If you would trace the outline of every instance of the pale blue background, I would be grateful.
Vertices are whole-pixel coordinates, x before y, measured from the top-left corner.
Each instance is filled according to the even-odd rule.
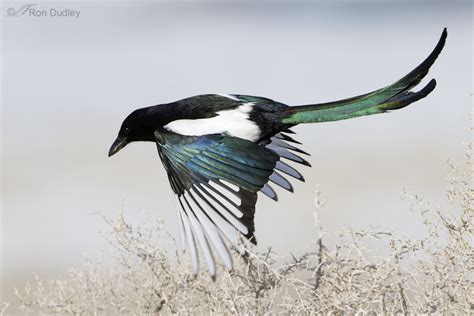
[[[168,102],[201,93],[237,93],[266,96],[291,105],[334,100],[368,92],[391,83],[406,74],[429,54],[446,25],[449,32],[447,45],[425,82],[435,76],[439,86],[429,97],[395,113],[325,124],[296,127],[297,136],[311,156],[312,169],[301,167],[307,183],[295,183],[295,195],[280,191],[280,200],[277,204],[263,197],[259,200],[256,218],[257,236],[262,247],[272,246],[279,254],[301,253],[314,236],[313,215],[314,188],[318,183],[327,203],[319,216],[324,229],[329,232],[350,226],[386,225],[408,235],[420,236],[422,227],[418,218],[409,211],[409,202],[401,199],[404,189],[443,204],[448,169],[446,161],[463,162],[464,142],[468,141],[472,100],[472,10],[470,2],[327,2],[301,3],[233,2],[89,3],[36,3],[38,8],[69,8],[81,11],[79,19],[42,17],[6,17],[7,8],[21,4],[4,2],[1,14],[2,38],[2,226],[1,281],[5,297],[9,297],[13,286],[21,287],[35,272],[45,278],[61,275],[69,267],[79,265],[84,252],[94,255],[107,246],[98,231],[105,227],[96,211],[111,215],[123,208],[127,216],[137,222],[144,219],[139,210],[145,210],[166,221],[168,230],[176,234],[175,212],[167,180],[153,144],[132,144],[113,158],[107,158],[107,152],[124,117],[135,108]]]

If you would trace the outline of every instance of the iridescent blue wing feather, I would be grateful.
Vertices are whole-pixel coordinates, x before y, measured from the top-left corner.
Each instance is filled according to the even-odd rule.
[[[292,193],[293,187],[283,174],[304,181],[303,175],[283,160],[306,165],[310,165],[297,154],[307,154],[286,142],[294,140],[282,133],[277,134],[266,144],[260,144],[225,134],[217,134],[198,136],[185,136],[166,131],[157,131],[155,135],[159,153],[169,177],[170,184],[176,196],[176,202],[183,249],[189,249],[194,274],[198,273],[199,262],[198,249],[200,249],[211,275],[215,275],[216,268],[213,253],[217,253],[228,269],[232,269],[233,263],[225,241],[229,241],[234,247],[241,235],[256,244],[254,233],[254,216],[258,191],[277,201],[278,196],[268,181]]]
[[[257,192],[261,190],[272,175],[277,162],[280,158],[278,154],[271,150],[253,142],[223,134],[218,134],[199,136],[185,136],[163,131],[156,131],[155,136],[157,141],[159,154],[167,171],[170,183],[176,197],[183,247],[189,249],[194,274],[198,273],[198,262],[199,258],[197,248],[200,248],[211,275],[215,275],[214,249],[229,270],[232,269],[232,260],[224,240],[230,241],[234,245],[241,234],[255,244],[254,229],[254,217]]]

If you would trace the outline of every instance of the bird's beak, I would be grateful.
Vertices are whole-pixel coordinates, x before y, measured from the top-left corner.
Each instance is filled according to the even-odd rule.
[[[113,143],[109,151],[108,155],[109,157],[113,155],[119,151],[124,147],[126,146],[128,142],[127,138],[123,137],[117,137],[117,138]]]

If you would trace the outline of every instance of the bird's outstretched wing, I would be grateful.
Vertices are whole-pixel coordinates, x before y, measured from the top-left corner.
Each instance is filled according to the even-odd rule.
[[[215,275],[215,265],[211,244],[228,269],[232,269],[232,261],[229,251],[226,246],[225,238],[234,244],[241,233],[255,244],[254,231],[254,216],[257,193],[266,183],[271,175],[280,157],[273,151],[250,141],[223,134],[216,134],[200,136],[185,136],[163,131],[155,132],[159,153],[167,172],[172,189],[176,196],[181,234],[182,245],[189,250],[194,274],[198,274],[198,256],[197,251],[198,245],[205,259],[211,275]]]
[[[193,274],[198,274],[198,248],[201,250],[211,275],[215,275],[216,271],[213,248],[229,271],[233,266],[232,259],[226,244],[227,239],[233,246],[241,235],[256,244],[254,221],[255,206],[257,199],[257,192],[260,191],[272,199],[277,200],[277,194],[267,182],[271,182],[291,192],[293,188],[290,183],[281,173],[303,181],[303,176],[294,168],[283,160],[287,160],[309,166],[309,163],[298,155],[307,153],[288,143],[299,143],[285,133],[293,133],[289,130],[274,136],[269,144],[263,145],[225,134],[215,134],[199,136],[185,136],[166,131],[155,132],[158,151],[168,175],[169,181],[176,198],[181,239],[183,249],[188,249],[191,259]]]

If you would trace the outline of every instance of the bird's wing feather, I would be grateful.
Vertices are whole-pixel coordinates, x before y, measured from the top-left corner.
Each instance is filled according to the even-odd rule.
[[[232,260],[225,241],[229,241],[234,247],[241,235],[256,244],[254,233],[254,216],[258,191],[277,201],[278,196],[268,181],[292,193],[293,187],[284,174],[304,182],[303,176],[289,163],[297,163],[309,166],[308,162],[298,155],[308,154],[288,142],[296,142],[285,133],[293,133],[289,130],[277,134],[265,145],[254,143],[250,141],[225,134],[217,134],[198,136],[185,136],[167,131],[156,131],[155,136],[160,156],[167,171],[171,186],[176,196],[176,201],[182,246],[190,252],[193,273],[197,275],[199,264],[198,248],[200,249],[211,275],[216,271],[213,248],[229,270],[232,269]]]
[[[309,162],[308,162],[300,156],[301,154],[306,155],[310,155],[295,146],[288,143],[291,142],[301,144],[286,134],[289,133],[295,133],[290,130],[286,130],[277,134],[270,139],[270,143],[266,145],[266,147],[276,153],[280,158],[280,160],[276,162],[275,170],[269,179],[272,183],[288,191],[293,192],[293,187],[291,184],[281,173],[283,173],[296,179],[305,182],[303,175],[290,164],[295,163],[301,164],[306,166],[310,166]],[[267,184],[259,191],[276,201],[278,200],[278,196],[270,184]]]
[[[224,241],[228,240],[234,245],[241,234],[255,244],[254,229],[254,217],[257,192],[261,190],[272,175],[277,162],[280,158],[277,153],[261,145],[225,134],[217,134],[198,136],[185,136],[165,131],[156,131],[155,135],[160,156],[167,171],[171,186],[177,198],[177,205],[179,213],[179,223],[183,238],[182,242],[191,254],[193,273],[198,273],[198,252],[196,248],[200,248],[211,275],[216,273],[213,248],[229,270],[232,268],[232,260]],[[283,168],[279,163],[279,168],[290,173],[294,172]],[[284,181],[279,178],[280,183]]]

